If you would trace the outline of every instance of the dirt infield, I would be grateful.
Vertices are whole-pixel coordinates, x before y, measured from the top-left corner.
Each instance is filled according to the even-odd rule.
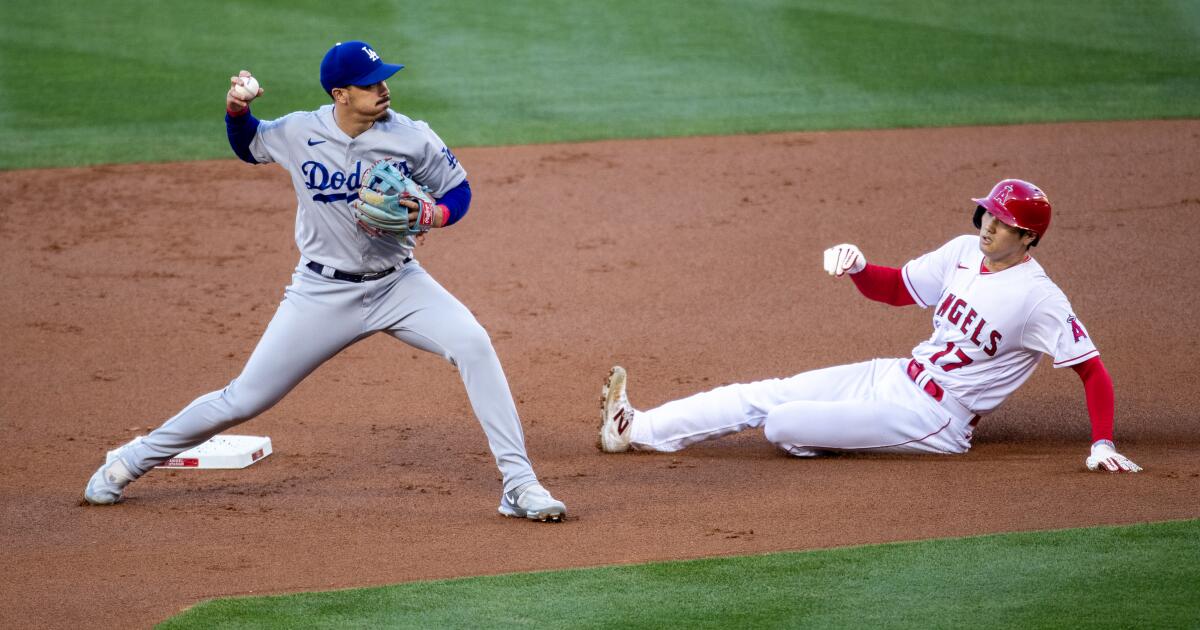
[[[473,310],[491,333],[523,415],[530,452],[544,483],[569,505],[571,520],[558,526],[504,520],[496,514],[498,476],[453,367],[381,335],[356,345],[318,370],[279,405],[236,432],[271,435],[277,453],[242,472],[155,472],[130,487],[126,503],[110,508],[82,507],[81,491],[106,450],[157,425],[198,395],[221,387],[237,374],[270,317],[295,264],[292,191],[283,170],[228,161],[0,173],[0,285],[3,297],[5,375],[0,386],[0,539],[6,554],[0,578],[0,627],[145,627],[210,596],[360,586],[430,578],[808,548],[982,533],[1200,517],[1200,389],[1195,385],[1200,274],[1193,218],[1200,210],[1200,120],[745,136],[459,150],[477,196],[466,221],[430,236],[417,255],[426,268]],[[821,250],[835,242],[856,241],[872,261],[896,266],[970,229],[970,200],[1007,175],[1040,183],[1055,203],[1054,225],[1035,253],[1096,339],[1117,387],[1117,445],[1148,470],[1134,477],[1083,473],[1089,435],[1082,388],[1075,373],[1043,366],[1017,395],[978,428],[975,447],[967,456],[787,458],[753,431],[674,454],[601,455],[593,448],[601,380],[614,362],[629,368],[633,404],[646,407],[702,389],[881,356],[902,356],[929,332],[929,312],[874,304],[820,270]]]

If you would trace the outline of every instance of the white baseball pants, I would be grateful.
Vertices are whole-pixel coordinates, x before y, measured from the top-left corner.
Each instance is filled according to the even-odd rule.
[[[787,378],[724,386],[637,413],[631,428],[631,443],[637,450],[676,451],[695,443],[762,426],[768,440],[795,456],[812,456],[824,451],[863,451],[897,453],[964,453],[970,448],[973,414],[950,399],[940,403],[916,385],[906,372],[908,359],[876,359],[871,361],[810,371]]]
[[[201,396],[134,446],[124,449],[122,456],[128,468],[139,476],[162,462],[266,411],[281,399],[317,367],[347,347],[381,330],[413,347],[442,356],[458,368],[474,412],[484,430],[507,491],[536,479],[525,450],[523,430],[503,370],[486,331],[463,304],[436,282],[415,260],[380,280],[357,283],[327,278],[308,269],[301,259],[282,302],[240,375],[222,389]],[[381,409],[403,409],[401,404],[381,404]],[[398,397],[416,394],[401,390]]]

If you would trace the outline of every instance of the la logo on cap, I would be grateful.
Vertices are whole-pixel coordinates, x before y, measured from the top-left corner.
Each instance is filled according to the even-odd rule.
[[[325,54],[320,66],[320,80],[322,87],[327,94],[331,94],[334,88],[353,86],[369,86],[385,80],[404,67],[402,64],[389,64],[382,61],[381,57],[367,42],[355,40],[337,43]]]

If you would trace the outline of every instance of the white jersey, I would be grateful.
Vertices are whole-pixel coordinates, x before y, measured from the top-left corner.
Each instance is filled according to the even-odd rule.
[[[913,348],[912,356],[929,370],[935,381],[958,402],[977,414],[993,411],[1033,373],[1042,354],[1052,356],[1056,368],[1073,366],[1100,354],[1062,291],[1049,279],[1040,264],[1030,257],[1010,268],[995,273],[985,270],[978,236],[963,235],[903,266],[902,277],[911,296],[921,308],[934,307],[932,337]]]
[[[377,160],[388,159],[414,181],[431,189],[434,197],[439,198],[466,179],[466,172],[436,133],[424,121],[415,121],[389,109],[386,116],[356,138],[351,138],[336,125],[332,103],[312,112],[296,112],[271,121],[262,121],[249,148],[254,158],[259,163],[277,162],[290,173],[298,202],[295,237],[301,256],[348,273],[367,273],[391,268],[413,253],[414,238],[373,237],[358,227],[354,211],[349,205],[357,196],[364,172]]]

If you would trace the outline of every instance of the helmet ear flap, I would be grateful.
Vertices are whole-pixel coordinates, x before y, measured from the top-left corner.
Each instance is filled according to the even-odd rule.
[[[981,229],[982,225],[982,219],[983,215],[987,210],[981,205],[976,208],[973,219],[973,224],[977,229]]]

